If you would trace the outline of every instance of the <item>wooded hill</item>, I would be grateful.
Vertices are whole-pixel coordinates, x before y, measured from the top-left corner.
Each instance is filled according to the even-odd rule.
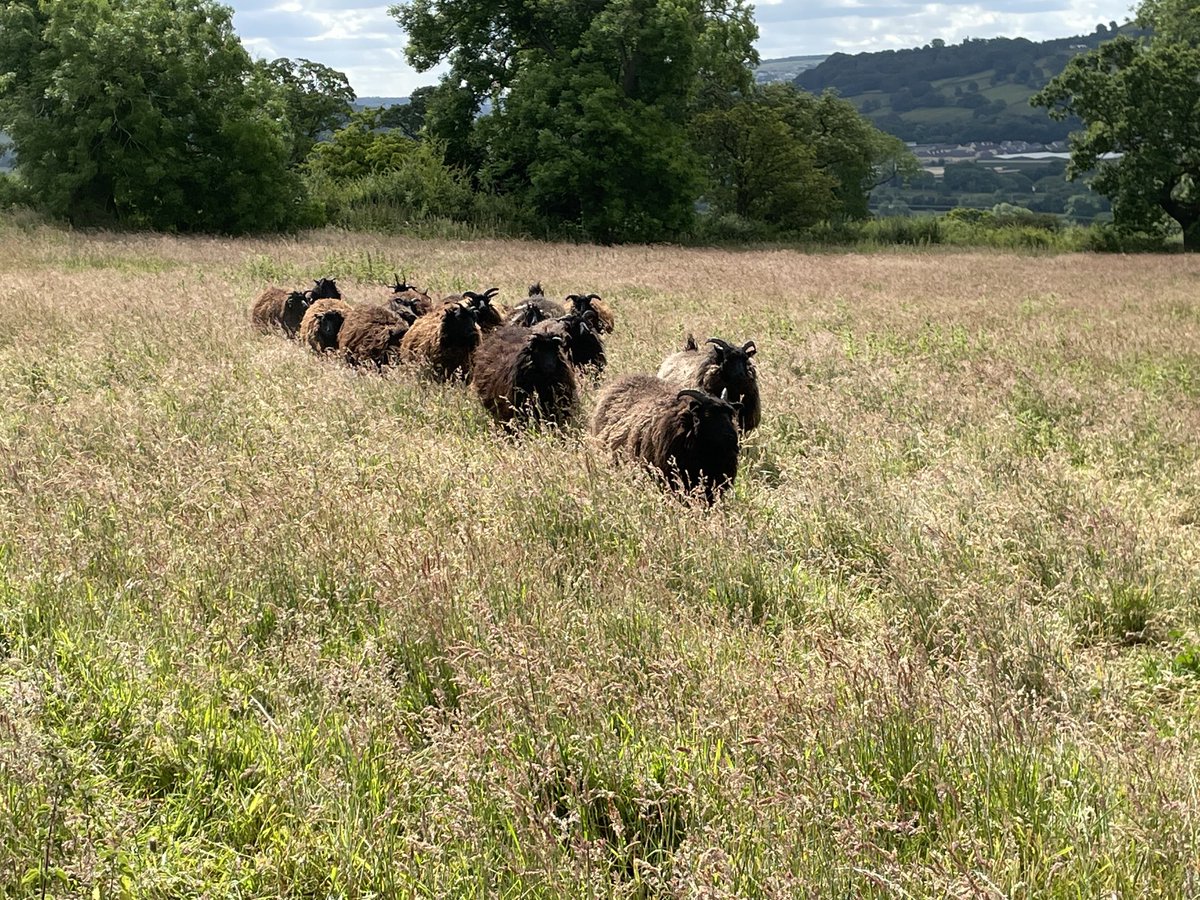
[[[1118,26],[1099,24],[1093,34],[1036,42],[1023,38],[968,39],[955,46],[936,40],[922,48],[853,54],[834,53],[818,66],[800,74],[793,83],[815,93],[831,88],[855,103],[880,128],[907,140],[923,143],[1017,140],[1044,143],[1065,140],[1069,132],[1080,127],[1077,120],[1052,121],[1043,110],[1029,107],[1029,98],[1063,69],[1070,58],[1113,37]],[[1137,33],[1131,25],[1118,28],[1125,33]]]

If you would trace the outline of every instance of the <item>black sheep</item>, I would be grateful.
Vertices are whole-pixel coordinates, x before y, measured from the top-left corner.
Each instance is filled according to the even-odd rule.
[[[627,455],[658,471],[671,486],[686,492],[700,491],[709,504],[734,481],[738,468],[739,434],[735,422],[736,408],[728,402],[699,390],[678,388],[652,375],[633,375],[621,378],[602,393],[592,418],[591,431],[606,449],[617,455]]]

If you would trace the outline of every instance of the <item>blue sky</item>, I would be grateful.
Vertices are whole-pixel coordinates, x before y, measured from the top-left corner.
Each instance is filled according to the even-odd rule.
[[[761,34],[757,46],[763,58],[783,56],[890,49],[923,45],[935,37],[954,44],[966,37],[1023,36],[1037,40],[1092,31],[1098,22],[1126,21],[1133,5],[1131,0],[985,0],[965,3],[945,3],[898,0],[758,0],[756,14]],[[252,54],[264,58],[287,57],[312,59],[345,72],[359,96],[404,96],[417,86],[435,83],[440,70],[419,74],[404,62],[405,35],[387,14],[387,5],[369,5],[369,0],[232,0],[237,31]]]

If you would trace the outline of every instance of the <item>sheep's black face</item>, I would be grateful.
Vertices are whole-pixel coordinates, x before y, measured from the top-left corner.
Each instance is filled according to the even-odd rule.
[[[716,397],[692,390],[685,390],[678,395],[689,402],[685,426],[689,443],[693,449],[687,466],[681,470],[680,475],[686,489],[703,488],[706,499],[711,503],[717,494],[731,483],[736,475],[739,440],[736,422],[737,407]]]
[[[741,349],[736,349],[727,353],[722,361],[721,372],[723,379],[727,384],[733,387],[741,387],[752,379],[753,365],[748,356]]]
[[[478,340],[479,335],[476,311],[468,305],[455,305],[446,310],[443,326],[443,336],[448,340],[458,343],[471,343]]]
[[[342,296],[333,279],[323,278],[315,281],[311,294],[313,299],[341,299]]]
[[[317,328],[317,340],[320,347],[325,350],[336,348],[338,336],[344,320],[343,313],[336,311],[328,311],[320,316]]]
[[[558,335],[535,334],[530,337],[528,348],[533,368],[537,372],[549,375],[560,371],[567,365],[567,361],[562,337]]]
[[[595,364],[603,365],[605,358],[603,341],[596,327],[596,314],[590,310],[582,315],[573,313],[558,320],[562,325],[564,332],[568,337],[568,353],[573,363],[579,366]]]
[[[312,302],[311,298],[302,292],[290,292],[284,303],[282,313],[282,324],[285,329],[293,334],[297,332],[305,313]]]

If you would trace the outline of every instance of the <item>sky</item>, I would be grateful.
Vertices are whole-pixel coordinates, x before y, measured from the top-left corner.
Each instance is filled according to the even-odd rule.
[[[1133,0],[986,0],[964,3],[941,3],[916,0],[758,0],[755,13],[761,35],[756,45],[762,58],[842,52],[849,53],[920,46],[937,37],[954,44],[967,38],[1020,37],[1041,40],[1091,32],[1098,22],[1125,21],[1131,14]],[[235,26],[248,50],[258,58],[308,58],[344,72],[359,96],[405,96],[418,86],[435,83],[444,68],[419,73],[404,61],[405,35],[387,12],[387,5],[368,5],[370,0],[232,0]]]

